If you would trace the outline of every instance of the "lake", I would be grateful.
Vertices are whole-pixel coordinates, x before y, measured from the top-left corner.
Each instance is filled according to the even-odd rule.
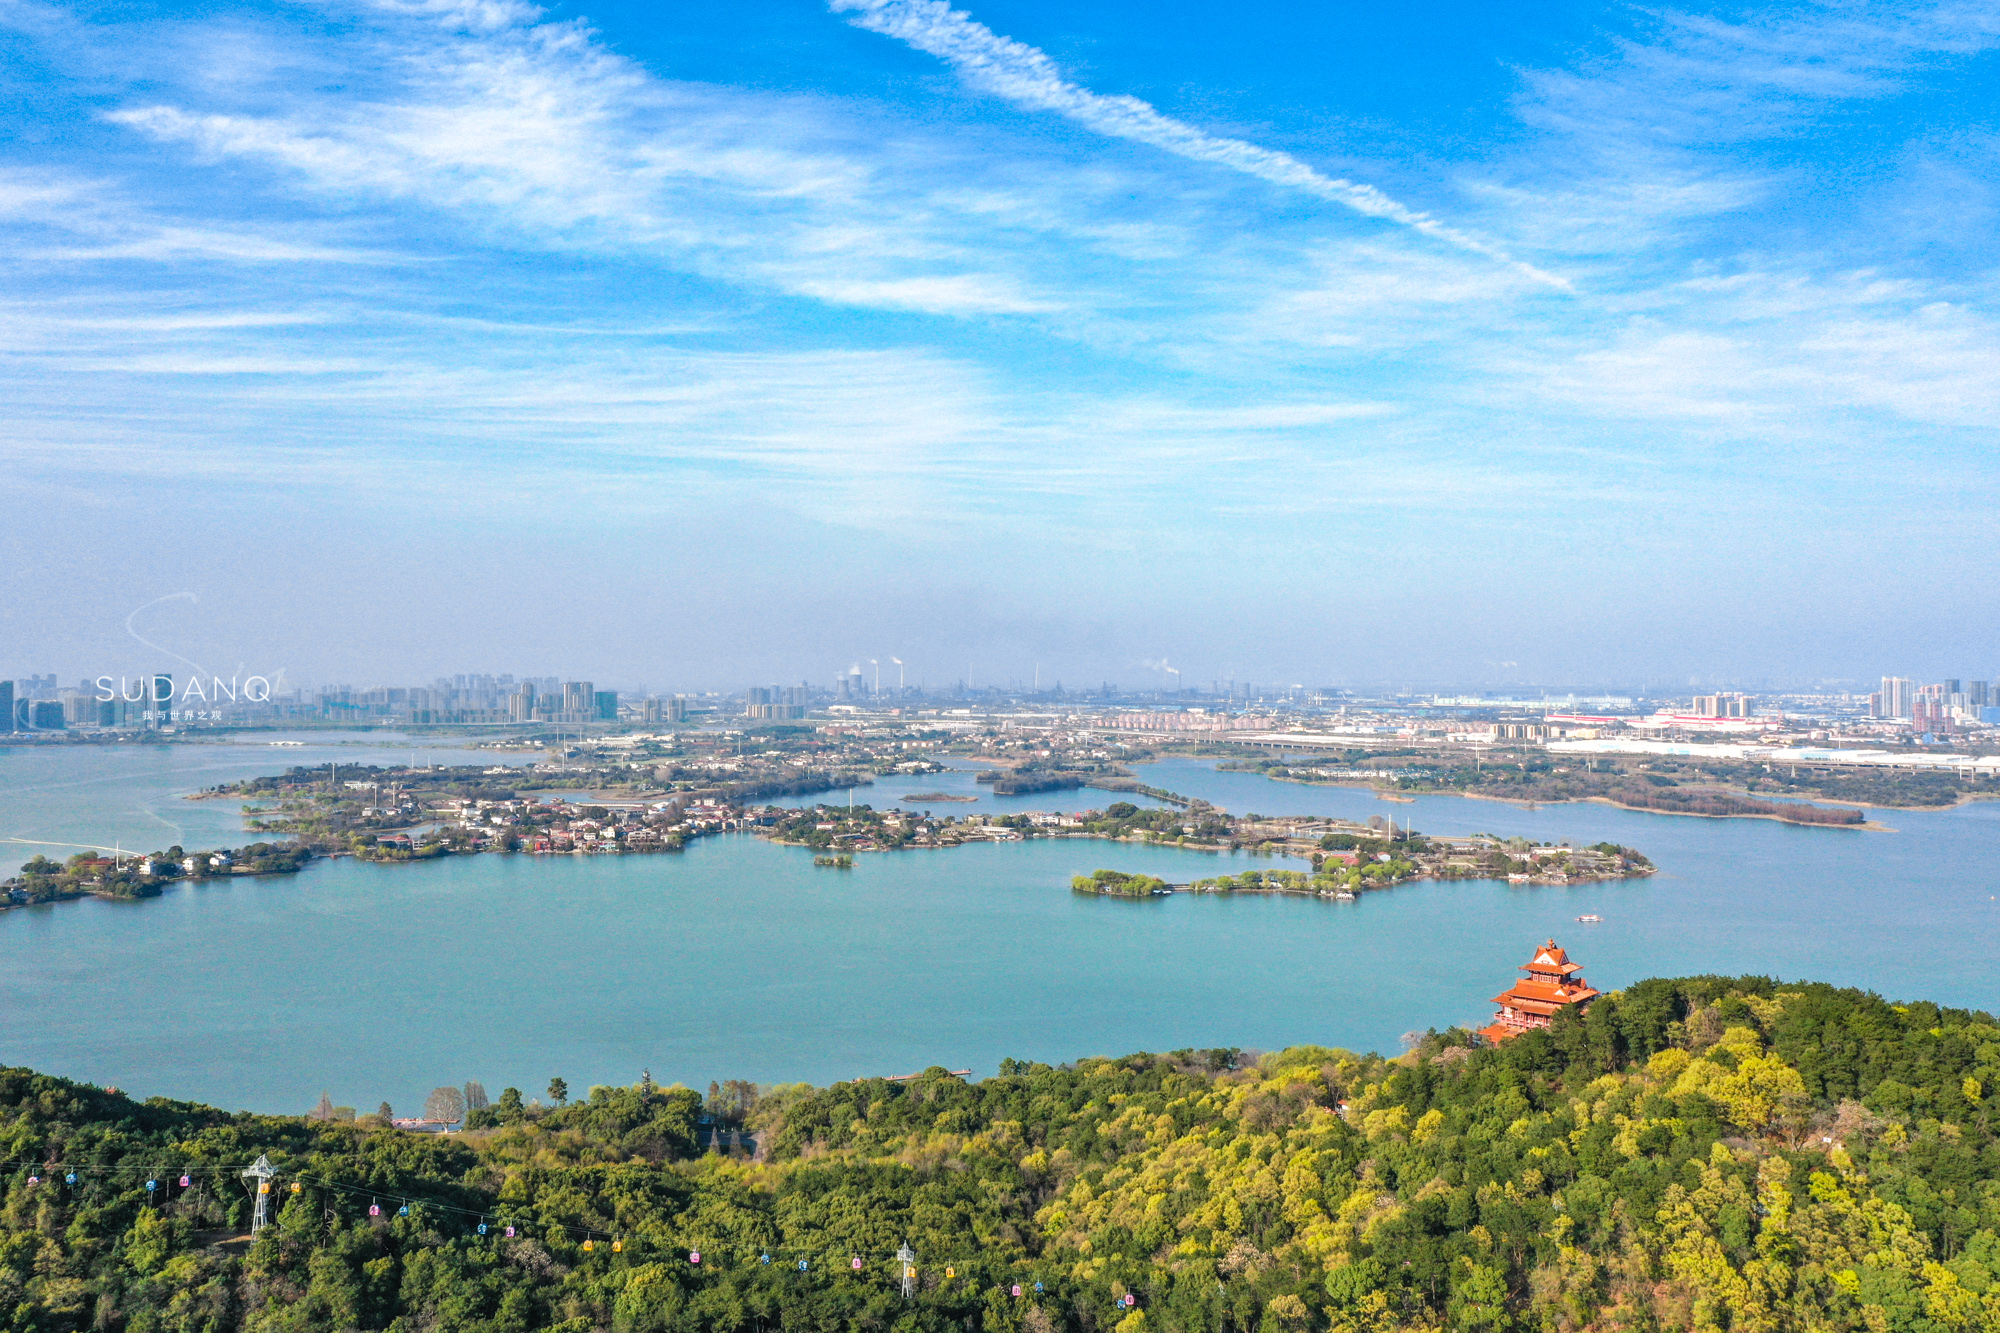
[[[367,732],[329,741],[325,732],[260,732],[209,743],[0,746],[0,862],[10,874],[18,862],[5,859],[17,847],[22,861],[40,852],[60,860],[83,848],[158,850],[176,843],[191,848],[247,842],[238,800],[185,800],[187,793],[301,766],[437,763],[521,766],[542,760],[541,751],[473,751],[438,740],[412,738],[396,732]]]
[[[735,835],[701,840],[683,854],[612,857],[485,856],[411,865],[319,862],[297,876],[203,884],[137,904],[90,900],[0,913],[7,1061],[150,1093],[267,1111],[303,1111],[326,1089],[342,1104],[415,1110],[428,1088],[471,1078],[537,1095],[558,1074],[576,1088],[652,1075],[704,1087],[710,1079],[828,1080],[950,1066],[989,1075],[1002,1057],[1052,1060],[1187,1046],[1273,1047],[1304,1041],[1393,1051],[1405,1031],[1483,1021],[1535,943],[1556,936],[1604,988],[1652,975],[1744,971],[1827,980],[1972,1007],[2000,1009],[2000,803],[1934,813],[1870,812],[1896,834],[1694,819],[1582,805],[1529,808],[1446,797],[1387,803],[1362,790],[1300,786],[1173,759],[1144,769],[1146,781],[1239,811],[1393,815],[1431,833],[1484,831],[1582,843],[1609,839],[1641,848],[1662,867],[1650,880],[1553,888],[1482,882],[1413,885],[1350,902],[1194,895],[1136,902],[1072,895],[1068,876],[1104,865],[1178,880],[1273,861],[1070,839],[861,856],[852,871],[814,868],[810,853]],[[304,750],[202,754],[221,746],[8,752],[0,762],[0,834],[111,842],[101,818],[132,830],[130,845],[159,846],[162,819],[185,829],[228,814],[172,793],[323,758]],[[934,776],[872,789],[889,795],[945,789]],[[327,747],[360,764],[362,747]]]

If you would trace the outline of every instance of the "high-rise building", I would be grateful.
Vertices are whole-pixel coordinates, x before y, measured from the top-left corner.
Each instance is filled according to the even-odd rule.
[[[616,721],[618,717],[618,693],[614,691],[594,691],[592,696],[593,716],[600,721]]]
[[[754,687],[746,691],[746,716],[763,719],[801,719],[805,714],[809,690],[806,685],[792,687]]]
[[[0,680],[0,728],[10,732],[17,730],[15,703],[15,684],[12,679]]]
[[[1874,716],[1885,718],[1908,718],[1912,716],[1915,697],[1915,685],[1911,679],[1898,677],[1882,677]]]
[[[1747,719],[1751,714],[1751,701],[1748,695],[1736,693],[1697,696],[1694,700],[1695,715],[1699,717],[1721,719]]]
[[[1986,706],[1994,702],[1990,683],[1986,681],[1972,680],[1966,682],[1966,690],[1967,706],[1975,708]]]

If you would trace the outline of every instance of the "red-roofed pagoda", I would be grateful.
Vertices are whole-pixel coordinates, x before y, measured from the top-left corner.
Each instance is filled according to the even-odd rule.
[[[1530,1029],[1548,1026],[1557,1012],[1572,1005],[1582,1009],[1601,994],[1581,977],[1581,965],[1570,961],[1565,951],[1551,939],[1520,970],[1530,974],[1494,999],[1501,1007],[1494,1023],[1480,1030],[1480,1035],[1494,1045]]]

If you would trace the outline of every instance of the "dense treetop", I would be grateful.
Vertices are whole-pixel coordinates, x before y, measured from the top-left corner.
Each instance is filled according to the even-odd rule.
[[[1697,977],[1641,983],[1498,1049],[1473,1049],[1464,1033],[1431,1034],[1396,1060],[1307,1046],[1258,1056],[1224,1049],[1005,1067],[975,1084],[936,1068],[905,1084],[870,1079],[826,1087],[597,1088],[576,1102],[540,1108],[509,1088],[459,1136],[412,1135],[376,1123],[239,1115],[159,1099],[143,1102],[23,1070],[1,1072],[0,1324],[21,1329],[617,1329],[1253,1329],[1861,1329],[1937,1333],[2000,1328],[2000,1029],[1986,1016],[1810,984]],[[250,1198],[237,1175],[260,1152],[275,1164],[274,1225],[242,1245]],[[918,1254],[914,1298],[904,1300],[894,1251],[905,1242]]]

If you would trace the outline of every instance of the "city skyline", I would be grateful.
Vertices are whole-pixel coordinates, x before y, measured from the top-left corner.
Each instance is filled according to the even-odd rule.
[[[870,681],[855,665],[826,681],[703,689],[603,688],[594,681],[505,673],[457,673],[422,683],[355,685],[161,671],[135,677],[102,675],[65,685],[57,673],[32,674],[24,680],[0,679],[0,731],[34,732],[147,730],[188,725],[271,726],[294,720],[376,726],[385,724],[512,725],[666,724],[793,720],[858,711],[938,713],[937,704],[966,703],[992,708],[1115,709],[1148,702],[1171,711],[1142,716],[1171,720],[1234,713],[1247,725],[1249,714],[1416,710],[1483,716],[1541,708],[1550,722],[1586,727],[1605,720],[1689,730],[1749,730],[1818,717],[1822,723],[1906,725],[1913,739],[1959,741],[1966,729],[2000,724],[2000,691],[1987,679],[1951,678],[1924,684],[1910,677],[1882,676],[1875,691],[1825,686],[1757,691],[1630,687],[1625,695],[1537,687],[1452,694],[1405,685],[1343,686],[1175,678],[1173,690],[1105,681],[1068,689],[1060,681],[972,686],[962,679],[934,690],[925,683]]]
[[[1081,696],[1108,692],[1231,698],[1329,692],[1371,697],[1471,691],[1473,696],[1530,698],[1539,693],[1581,698],[1629,694],[1642,697],[1676,697],[1719,691],[1741,694],[1874,696],[1884,701],[1884,716],[1909,716],[1913,701],[1932,696],[1983,704],[2000,689],[1984,679],[1963,674],[1933,680],[1924,676],[1747,678],[1718,673],[1677,678],[1517,678],[1505,681],[1415,676],[1368,679],[1321,673],[1301,681],[1275,676],[1241,679],[1176,668],[1162,661],[1147,661],[1115,680],[1031,669],[1031,673],[984,675],[971,663],[956,676],[906,672],[894,683],[872,680],[855,663],[843,669],[793,663],[790,675],[748,675],[667,683],[642,677],[621,677],[612,683],[627,694],[688,697],[766,694],[759,702],[795,702],[807,696],[894,698],[952,693],[1066,694]],[[429,689],[514,693],[525,688],[566,690],[578,673],[552,672],[458,671],[426,676],[398,676],[380,673],[330,680],[286,673],[217,672],[177,658],[150,672],[127,665],[113,672],[80,675],[72,670],[0,675],[20,697],[52,698],[67,692],[121,692],[148,678],[198,680],[203,690],[260,690],[267,694]]]

